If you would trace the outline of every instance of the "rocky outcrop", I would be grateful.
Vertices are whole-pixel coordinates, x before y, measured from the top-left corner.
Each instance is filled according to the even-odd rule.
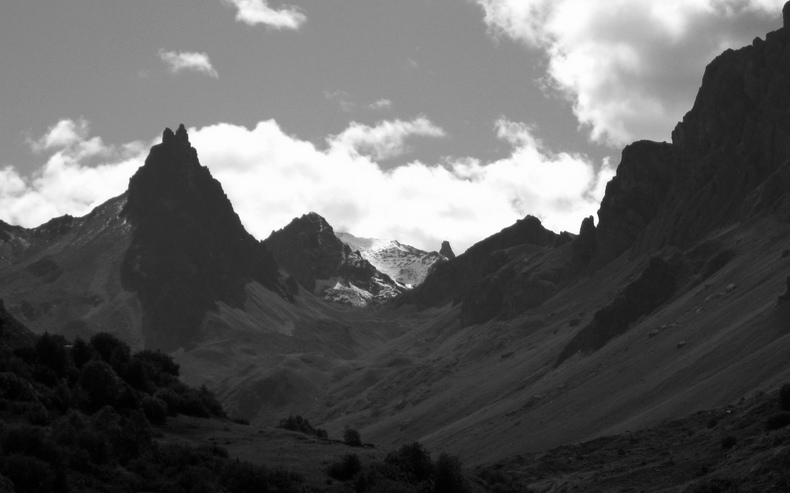
[[[678,261],[668,261],[659,257],[653,257],[646,268],[636,280],[626,286],[610,304],[595,313],[591,322],[577,333],[563,349],[556,362],[557,366],[578,352],[586,354],[600,349],[613,338],[627,331],[633,322],[641,317],[650,313],[670,298],[678,285],[678,273],[680,266]]]
[[[790,183],[790,91],[790,37],[786,26],[738,50],[727,50],[707,66],[694,106],[672,132],[672,143],[637,142],[626,148],[615,178],[609,183],[599,211],[598,244],[599,251],[594,262],[599,267],[632,246],[639,253],[669,245],[689,247],[716,229],[759,215],[776,214],[783,220],[790,218],[790,204],[783,184]],[[787,15],[788,5],[782,12]]]
[[[671,144],[640,141],[626,147],[622,153],[622,158],[615,177],[607,184],[605,194],[598,212],[599,222],[596,232],[596,266],[604,265],[632,246],[637,237],[655,218],[676,178],[676,160]]]
[[[291,274],[296,281],[309,291],[325,299],[356,305],[366,305],[372,302],[380,302],[394,297],[404,291],[403,287],[378,270],[357,251],[354,251],[337,237],[333,229],[324,218],[315,213],[311,212],[293,220],[285,227],[273,233],[263,242],[270,250],[279,265]]]
[[[146,346],[170,351],[194,342],[205,313],[221,301],[233,307],[241,307],[246,299],[245,286],[253,280],[285,296],[283,288],[278,284],[278,269],[271,254],[245,230],[220,184],[198,160],[197,152],[190,144],[185,128],[182,124],[174,134],[169,128],[164,131],[161,144],[153,146],[144,164],[130,180],[127,201],[122,213],[133,226],[133,237],[122,266],[123,288],[137,293],[143,308],[142,330]]]
[[[608,183],[599,211],[597,228],[592,217],[584,219],[579,235],[548,233],[531,217],[477,244],[462,255],[436,269],[416,292],[405,299],[423,307],[449,302],[462,303],[462,324],[477,323],[496,317],[508,317],[544,302],[573,280],[595,272],[626,252],[633,258],[675,247],[687,252],[719,228],[767,214],[788,222],[790,216],[790,115],[790,36],[786,27],[739,50],[728,50],[708,65],[695,104],[673,131],[671,143],[638,141],[625,148],[615,177]],[[630,320],[630,315],[620,313],[626,306],[614,306],[599,317],[569,349],[589,351],[628,325],[629,321],[608,325],[602,321],[617,311],[616,320]],[[731,260],[733,252],[718,252],[715,258],[697,258],[697,253],[688,254],[698,281]],[[640,313],[663,301],[660,295],[637,306]],[[646,275],[659,269],[654,266]],[[783,11],[786,18],[790,6]]]
[[[465,318],[470,321],[478,321],[489,318],[501,308],[501,304],[507,290],[503,283],[514,278],[516,274],[515,270],[510,271],[502,269],[525,253],[525,249],[534,252],[552,248],[558,235],[544,228],[538,218],[528,216],[509,227],[474,245],[461,255],[445,263],[439,264],[421,285],[402,299],[402,303],[414,303],[421,307],[435,306],[449,302],[459,303],[463,300],[469,311]],[[484,281],[488,277],[495,276]]]
[[[440,254],[449,260],[454,259],[456,256],[451,247],[449,242],[445,240],[445,241],[442,242],[441,247],[439,251],[439,255]]]
[[[781,304],[785,303],[789,301],[790,301],[790,276],[786,278],[786,283],[787,287],[784,293],[778,297],[778,303]]]

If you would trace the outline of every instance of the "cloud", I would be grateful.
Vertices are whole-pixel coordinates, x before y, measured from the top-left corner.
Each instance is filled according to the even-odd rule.
[[[171,72],[175,74],[185,70],[203,73],[217,79],[219,75],[212,65],[207,54],[203,53],[166,51],[160,48],[159,53],[160,58],[168,67]]]
[[[28,141],[32,149],[39,152],[55,148],[68,147],[79,143],[83,141],[89,132],[89,125],[87,121],[83,119],[76,120],[62,119],[50,128],[45,135],[34,141]]]
[[[329,101],[337,102],[343,112],[349,113],[355,111],[359,105],[352,100],[352,96],[348,92],[339,90],[337,91],[328,91],[324,90],[323,93],[324,97]]]
[[[274,120],[261,121],[253,128],[224,123],[189,130],[190,138],[202,164],[219,180],[248,231],[260,239],[288,224],[293,218],[313,210],[324,216],[335,229],[369,237],[399,240],[427,250],[437,250],[443,240],[449,240],[458,253],[528,214],[537,215],[549,229],[577,232],[582,219],[596,212],[606,183],[614,175],[610,166],[593,163],[583,155],[550,152],[532,133],[532,126],[502,118],[491,129],[512,148],[509,157],[489,163],[470,157],[427,163],[415,161],[385,171],[370,155],[358,152],[354,145],[341,140],[323,148],[284,132]],[[12,168],[0,169],[0,210],[4,210],[3,220],[30,227],[62,214],[83,215],[102,202],[125,191],[130,176],[142,164],[154,140],[112,147],[89,135],[88,126],[77,121],[62,120],[37,141],[46,142],[53,130],[72,127],[86,130],[47,149],[50,154],[38,173],[26,180]],[[351,123],[344,136],[364,127],[363,136],[375,129],[395,129],[407,127],[438,133],[438,128],[423,117],[409,122],[383,122],[373,128]],[[102,144],[93,147],[102,151],[89,155],[81,151],[91,140]]]
[[[0,208],[3,212],[3,220],[12,223],[32,227],[64,214],[82,216],[108,199],[124,192],[133,173],[144,162],[149,146],[141,142],[132,142],[122,146],[108,146],[98,137],[89,137],[89,125],[87,121],[63,119],[48,130],[46,134],[29,144],[36,153],[48,152],[48,156],[38,171],[29,177],[23,177],[11,165],[0,169]]]
[[[262,24],[274,29],[290,29],[295,30],[300,28],[303,23],[307,21],[307,17],[295,7],[285,7],[278,10],[269,6],[267,0],[222,0],[226,5],[233,6],[237,8],[236,20],[251,26]]]
[[[381,110],[390,109],[392,106],[392,101],[388,99],[381,99],[375,102],[368,105],[368,109],[375,110]]]
[[[391,121],[383,121],[372,127],[354,122],[343,132],[328,139],[329,146],[342,148],[365,155],[369,155],[375,161],[387,160],[410,152],[410,148],[406,144],[406,139],[413,136],[428,137],[443,137],[447,134],[443,130],[424,117],[419,117],[410,121],[397,120]]]
[[[392,108],[393,104],[391,100],[382,98],[372,103],[361,103],[354,100],[354,96],[345,91],[340,90],[336,91],[328,91],[326,90],[322,92],[326,100],[336,102],[340,107],[342,111],[348,113],[355,112],[360,109],[372,111],[382,111]]]
[[[666,140],[675,125],[692,106],[705,66],[724,49],[749,44],[754,36],[779,27],[784,0],[614,0],[606,2],[592,2],[588,0],[475,0],[483,9],[485,23],[493,36],[512,38],[544,53],[548,60],[545,85],[570,101],[578,121],[589,130],[592,140],[618,147],[637,139]]]

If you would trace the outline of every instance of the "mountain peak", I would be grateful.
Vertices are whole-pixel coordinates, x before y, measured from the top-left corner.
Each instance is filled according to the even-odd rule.
[[[309,291],[323,299],[362,306],[391,298],[403,291],[403,286],[399,285],[386,274],[381,272],[358,252],[338,238],[333,229],[323,217],[313,211],[292,220],[286,227],[274,232],[263,242],[270,250],[278,264],[290,273],[296,281]]]
[[[162,139],[162,143],[166,145],[171,145],[177,142],[184,143],[191,147],[186,129],[183,123],[180,124],[175,133],[168,127],[163,132]]]
[[[450,245],[449,241],[444,241],[442,242],[440,251],[439,252],[440,254],[448,259],[452,259],[456,257],[456,256]]]
[[[790,1],[788,1],[784,6],[782,11],[783,15],[783,26],[786,28],[790,28]]]
[[[204,314],[220,301],[235,307],[242,305],[246,299],[245,286],[249,281],[256,281],[273,290],[282,293],[277,282],[278,269],[270,253],[246,231],[218,181],[212,177],[210,171],[199,163],[197,152],[190,144],[186,130],[182,123],[174,134],[168,127],[163,133],[162,143],[153,146],[145,162],[130,179],[126,205],[123,212],[133,227],[133,238],[122,268],[122,279],[125,289],[138,292],[145,315],[143,333],[147,345],[170,351],[193,341]]]

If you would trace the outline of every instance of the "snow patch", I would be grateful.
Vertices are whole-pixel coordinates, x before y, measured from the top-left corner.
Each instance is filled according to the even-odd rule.
[[[335,232],[336,236],[353,250],[359,251],[363,258],[369,262],[381,272],[409,288],[421,284],[434,266],[438,263],[448,260],[437,252],[427,252],[408,245],[403,244],[395,240],[387,240],[358,237],[346,232]]]

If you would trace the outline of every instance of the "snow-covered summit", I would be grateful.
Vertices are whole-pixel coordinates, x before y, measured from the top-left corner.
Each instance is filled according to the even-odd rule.
[[[436,252],[427,252],[411,246],[403,244],[395,240],[387,240],[357,237],[349,233],[343,232],[335,232],[336,236],[353,250],[359,251],[361,256],[382,272],[401,283],[412,287],[421,284],[435,264],[446,261],[445,257]]]

